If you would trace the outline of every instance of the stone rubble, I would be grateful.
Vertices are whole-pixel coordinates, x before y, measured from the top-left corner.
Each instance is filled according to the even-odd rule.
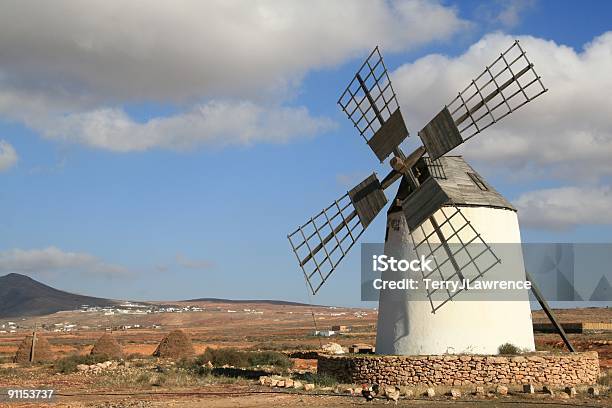
[[[358,397],[362,395],[362,387],[355,385],[338,385],[334,387],[328,387],[317,386],[313,383],[306,383],[279,375],[259,376],[258,384],[270,387],[285,388],[308,391],[331,392]],[[456,388],[438,389],[438,394],[435,388],[431,386],[420,392],[423,397],[432,398],[444,398],[441,396],[455,400],[462,398],[464,392],[468,395],[472,395],[478,398],[488,398],[495,399],[509,395],[509,386],[498,384],[488,390],[483,386],[476,386],[472,393]],[[394,401],[400,398],[410,399],[415,397],[417,390],[409,388],[409,386],[381,386],[377,397],[385,397]],[[578,396],[577,388],[573,386],[559,387],[563,392],[555,393],[551,385],[542,385],[541,392],[551,398],[568,399]],[[533,394],[537,393],[533,384],[523,384],[522,391],[526,394]],[[593,397],[599,396],[599,388],[591,385],[588,389],[588,394]],[[514,386],[513,393],[522,388]],[[106,365],[111,361],[92,366]],[[440,397],[436,396],[440,393]]]
[[[508,393],[508,387],[503,385],[498,385],[496,388],[496,394],[501,395],[507,395]]]
[[[103,371],[109,371],[119,369],[120,363],[116,361],[106,361],[90,365],[84,364],[80,364],[76,366],[78,372],[87,373],[99,373]]]
[[[261,376],[258,381],[260,385],[272,387],[283,388],[289,388],[308,391],[314,390],[314,384],[306,383],[305,384],[300,381],[291,379],[292,378],[277,376]]]
[[[340,344],[331,342],[326,344],[322,345],[322,348],[323,352],[336,355],[345,354],[345,350]]]

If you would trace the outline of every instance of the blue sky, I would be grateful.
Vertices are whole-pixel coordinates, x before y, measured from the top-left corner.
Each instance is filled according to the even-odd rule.
[[[109,1],[80,10],[78,5],[60,1],[40,7],[26,1],[0,5],[0,195],[0,273],[21,272],[62,289],[104,297],[142,299],[182,299],[198,297],[267,298],[306,301],[304,282],[285,235],[373,171],[386,173],[335,103],[362,60],[376,44],[380,45],[412,137],[405,144],[405,150],[416,147],[416,133],[449,99],[516,37],[520,38],[550,91],[475,140],[463,151],[480,173],[519,208],[524,242],[609,242],[612,238],[612,192],[610,185],[612,146],[612,105],[606,92],[612,87],[612,4],[602,1],[503,1],[311,3],[285,2],[214,3],[184,2],[180,8],[159,4],[142,10],[136,2],[126,8]],[[359,255],[357,247],[313,302],[329,304],[359,305]],[[384,234],[384,217],[379,217],[363,236],[363,242],[380,242]]]

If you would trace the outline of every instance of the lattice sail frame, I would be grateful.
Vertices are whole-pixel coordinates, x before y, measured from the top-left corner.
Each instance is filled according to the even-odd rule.
[[[387,199],[375,174],[372,174],[340,198],[324,209],[287,236],[293,251],[304,274],[306,280],[313,294],[319,290],[373,220],[387,203]]]
[[[386,68],[378,47],[376,47],[362,65],[337,102],[381,162],[409,135],[399,109],[399,105]]]
[[[422,279],[431,279],[443,281],[457,280],[460,284],[464,279],[474,282],[501,262],[491,248],[482,238],[462,212],[459,207],[448,206],[441,209],[432,217],[436,217],[434,225],[430,219],[421,224],[416,230],[410,232],[417,257],[423,256],[427,259],[432,259],[435,266],[431,271],[422,271]],[[426,288],[426,294],[434,313],[449,301],[453,300],[463,289],[452,292],[447,289],[436,289]],[[435,241],[439,233],[446,238],[443,242]]]
[[[430,155],[434,160],[448,152],[460,144],[468,140],[524,105],[547,91],[547,90],[517,39],[512,45],[497,57],[492,64],[486,66],[483,72],[474,79],[432,120],[419,133]]]
[[[288,236],[289,241],[297,258],[306,280],[313,294],[317,292],[361,235],[365,229],[360,222],[355,209],[347,193],[324,209]],[[334,239],[324,242],[324,238],[331,234]]]
[[[474,136],[543,93],[547,90],[517,39],[507,50],[503,53],[450,102],[447,106],[465,142]]]
[[[377,46],[362,65],[355,76],[337,102],[367,143],[381,126],[377,119],[375,109],[379,111],[385,121],[389,118],[394,111],[399,108],[395,92],[391,84],[387,69]],[[376,104],[371,105],[365,93],[360,85],[358,76],[361,77]]]

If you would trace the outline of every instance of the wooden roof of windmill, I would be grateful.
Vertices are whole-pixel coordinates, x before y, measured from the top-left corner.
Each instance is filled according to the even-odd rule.
[[[498,208],[516,211],[515,207],[495,189],[460,156],[443,156],[432,162],[427,156],[414,167],[422,178],[420,189],[411,195],[409,185],[403,179],[398,192],[397,198],[401,201],[401,206],[394,205],[388,212],[400,211],[402,206],[410,209],[410,215],[407,220],[409,226],[418,225],[441,206],[449,205],[460,206],[472,206]]]

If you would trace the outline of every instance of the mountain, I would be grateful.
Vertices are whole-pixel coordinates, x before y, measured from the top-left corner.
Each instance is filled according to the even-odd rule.
[[[74,310],[85,304],[92,306],[111,306],[119,304],[119,301],[75,294],[59,290],[39,282],[27,276],[15,273],[11,273],[0,277],[0,318],[45,315],[65,310]],[[278,300],[236,300],[212,298],[201,298],[183,301],[186,302],[203,302],[235,304],[243,304],[252,303],[289,306],[312,306],[302,303]]]
[[[270,300],[266,299],[260,300],[237,300],[217,298],[199,298],[195,299],[185,300],[182,302],[205,302],[216,303],[239,304],[264,304],[284,306],[304,306],[325,307],[320,305],[313,305],[297,302],[278,300]]]
[[[27,276],[15,273],[11,273],[0,277],[0,317],[36,316],[49,314],[64,310],[73,310],[79,308],[80,305],[85,304],[93,306],[110,306],[119,303],[114,300],[105,299],[80,295],[67,292],[56,289],[41,283]]]

